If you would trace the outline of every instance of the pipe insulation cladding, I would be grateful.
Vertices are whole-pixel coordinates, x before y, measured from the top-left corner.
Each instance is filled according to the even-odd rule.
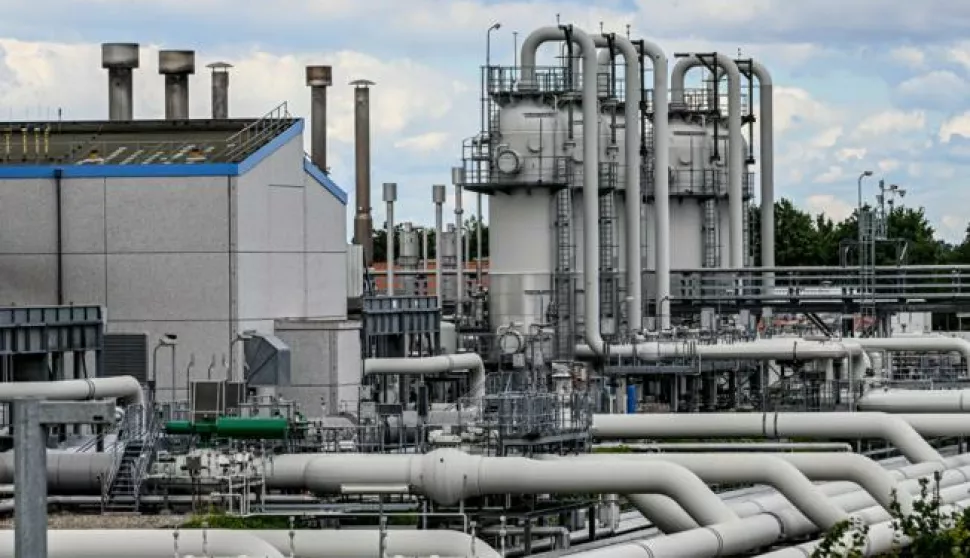
[[[741,85],[741,77],[739,69],[733,60],[725,56],[715,55],[713,62],[728,75],[728,117],[729,139],[729,159],[728,163],[729,185],[728,192],[730,223],[729,229],[730,267],[736,269],[744,267],[743,238],[743,184],[744,166],[742,126]],[[692,55],[679,60],[672,70],[671,81],[671,105],[684,107],[684,84],[687,71],[705,64],[699,55]]]
[[[919,435],[915,429],[899,417],[882,413],[852,412],[813,413],[806,412],[770,413],[712,413],[694,414],[594,415],[592,430],[594,438],[603,439],[687,438],[693,437],[716,438],[743,437],[764,437],[768,438],[791,437],[838,439],[876,438],[891,442],[910,462],[944,462],[943,457]]]
[[[643,307],[641,233],[641,210],[642,206],[640,180],[641,161],[640,152],[640,132],[639,119],[642,91],[638,52],[633,43],[628,39],[614,35],[605,35],[593,39],[597,47],[608,47],[611,41],[623,56],[625,61],[624,100],[624,143],[626,168],[624,178],[626,202],[626,291],[629,296],[627,311],[627,318],[630,329],[636,333],[643,329],[642,313]],[[612,59],[612,53],[607,52],[607,60]],[[584,130],[584,137],[589,133]]]
[[[710,524],[737,518],[735,513],[695,475],[683,467],[669,462],[637,463],[623,460],[581,461],[538,461],[526,458],[473,456],[453,449],[440,449],[424,455],[350,454],[284,455],[273,460],[267,475],[267,487],[305,489],[326,493],[341,493],[346,486],[408,486],[443,505],[453,505],[465,498],[493,494],[654,493],[665,494],[675,501],[699,524]],[[611,474],[602,475],[604,464],[608,466]]]
[[[170,558],[174,555],[222,558],[375,558],[379,555],[382,533],[377,530],[257,530],[181,529],[176,531],[137,529],[93,529],[89,530],[48,530],[48,558]],[[445,530],[426,530],[412,531],[391,529],[384,533],[385,556],[469,558],[499,558],[500,554],[483,541],[459,531]],[[0,558],[13,558],[13,531],[0,531]]]
[[[115,377],[45,382],[13,382],[0,384],[0,402],[8,402],[22,398],[36,398],[52,400],[71,400],[76,401],[115,398],[125,405],[145,405],[143,389],[136,378],[130,376]]]
[[[416,358],[372,358],[364,360],[364,376],[379,375],[427,375],[449,372],[470,371],[469,386],[471,390],[470,397],[476,400],[484,395],[485,373],[484,363],[480,355],[473,353],[459,353],[455,354]]]
[[[584,337],[594,354],[599,356],[604,354],[605,347],[601,332],[600,314],[599,267],[600,252],[598,228],[589,224],[599,223],[599,168],[590,162],[599,160],[599,134],[595,132],[600,116],[596,79],[584,79],[582,83],[582,96],[584,131],[583,138],[583,208],[584,222],[588,225],[583,227],[583,281],[584,305],[587,310],[584,314]],[[584,31],[572,26],[557,27],[542,27],[532,32],[524,41],[521,48],[521,77],[519,85],[519,91],[533,91],[537,89],[535,74],[537,49],[545,42],[571,40],[583,50],[583,76],[596,76],[598,71],[597,54],[594,41]]]

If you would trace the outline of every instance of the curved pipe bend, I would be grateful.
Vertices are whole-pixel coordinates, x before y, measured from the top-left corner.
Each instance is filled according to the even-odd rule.
[[[31,397],[52,400],[85,400],[114,398],[127,405],[144,405],[144,394],[140,383],[133,376],[119,376],[117,377],[55,381],[47,382],[13,382],[0,384],[0,401],[7,402],[20,398]]]
[[[728,96],[729,160],[728,168],[729,180],[729,189],[728,193],[730,221],[730,268],[743,268],[743,177],[744,169],[741,103],[741,77],[739,69],[735,62],[726,56],[717,55],[714,63],[727,74],[729,91]],[[671,76],[671,104],[680,107],[684,107],[684,84],[687,71],[704,64],[698,56],[694,55],[679,60],[674,66]]]
[[[572,26],[565,27],[543,27],[532,32],[524,41],[521,48],[521,79],[519,85],[520,91],[534,91],[536,87],[535,73],[536,57],[539,46],[548,41],[562,41],[568,38],[583,50],[583,76],[596,76],[598,69],[597,55],[594,40],[582,30]],[[599,219],[598,197],[599,193],[599,167],[594,162],[599,162],[599,133],[583,133],[583,205],[584,223],[597,223]],[[583,284],[585,309],[600,309],[599,276],[599,261],[600,257],[598,231],[596,226],[585,226],[584,230],[583,247]],[[582,79],[583,122],[585,127],[599,122],[599,108],[596,79]],[[584,335],[586,342],[597,356],[605,353],[605,344],[600,332],[599,312],[585,312]]]
[[[701,454],[620,454],[613,456],[620,460],[633,460],[643,463],[670,462],[685,467],[707,483],[744,484],[768,484],[787,498],[789,502],[821,529],[828,529],[849,517],[817,489],[802,471],[792,463],[773,454],[744,455],[740,454]],[[579,460],[603,461],[602,454],[585,456],[577,456]]]

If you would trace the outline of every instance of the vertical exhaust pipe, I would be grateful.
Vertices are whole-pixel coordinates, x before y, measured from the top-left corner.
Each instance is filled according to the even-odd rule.
[[[109,119],[113,121],[128,121],[133,120],[133,70],[139,67],[139,45],[135,43],[103,43],[102,48],[102,67],[108,70],[108,87]]]
[[[351,82],[354,87],[355,111],[355,172],[356,178],[355,189],[356,209],[354,221],[354,244],[362,245],[364,250],[365,265],[371,265],[373,258],[372,223],[370,200],[370,164],[369,87],[375,83],[364,79]]]
[[[211,103],[212,119],[227,119],[229,114],[229,70],[233,66],[225,62],[214,62],[205,66],[211,70]]]
[[[332,66],[306,66],[306,85],[311,88],[311,161],[323,172],[328,173],[327,160],[327,88],[332,85]]]
[[[456,300],[455,319],[456,325],[461,326],[463,305],[463,297],[465,285],[464,273],[463,246],[464,229],[463,224],[463,187],[465,180],[464,171],[464,167],[452,167],[452,181],[455,187],[455,221],[456,231],[455,242],[456,264]]]
[[[190,50],[161,50],[159,54],[159,73],[165,76],[165,120],[185,120],[189,118],[189,76],[195,73],[195,52]]]
[[[395,293],[395,265],[396,261],[395,248],[396,232],[394,218],[394,204],[397,200],[397,183],[383,183],[383,199],[386,204],[386,265],[387,295],[392,297]]]
[[[434,184],[432,191],[432,196],[435,210],[435,289],[439,310],[443,308],[443,286],[444,282],[442,261],[444,229],[443,220],[443,205],[446,200],[446,186],[443,184]]]

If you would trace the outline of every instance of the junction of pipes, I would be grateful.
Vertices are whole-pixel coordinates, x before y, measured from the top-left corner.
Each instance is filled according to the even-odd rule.
[[[397,183],[382,184],[387,220],[380,262],[370,212],[370,86],[366,79],[353,82],[357,173],[353,244],[331,230],[340,258],[329,263],[298,255],[305,284],[295,287],[259,273],[283,265],[288,248],[262,247],[279,258],[246,262],[264,240],[241,215],[256,215],[276,193],[251,157],[276,157],[272,172],[301,183],[305,220],[293,229],[304,244],[320,240],[307,230],[346,210],[347,197],[326,174],[327,90],[333,83],[329,65],[306,68],[312,103],[310,157],[287,158],[285,145],[302,146],[303,119],[291,118],[284,105],[255,121],[228,118],[228,64],[213,64],[213,118],[188,118],[188,77],[195,69],[194,51],[161,51],[158,67],[166,82],[166,121],[133,121],[131,72],[138,67],[138,45],[104,44],[111,119],[104,124],[66,123],[73,142],[89,133],[198,135],[168,155],[125,154],[146,168],[166,157],[172,188],[227,172],[231,187],[219,206],[235,208],[225,231],[230,247],[229,277],[153,269],[143,272],[165,331],[132,332],[125,297],[104,295],[105,305],[0,308],[0,491],[0,513],[13,517],[15,528],[0,531],[0,558],[158,558],[517,557],[638,558],[730,556],[810,557],[827,531],[847,520],[868,525],[865,555],[878,555],[904,543],[893,530],[892,510],[912,511],[925,479],[939,479],[939,496],[948,511],[970,506],[970,342],[958,332],[933,331],[932,314],[970,307],[963,267],[881,267],[866,259],[836,268],[775,268],[773,102],[770,70],[757,61],[713,53],[669,53],[648,40],[565,25],[538,28],[525,37],[513,66],[483,66],[481,128],[463,142],[453,175],[455,222],[446,224],[447,185],[431,186],[434,226],[394,222]],[[77,162],[85,171],[53,172],[56,187],[104,172],[103,205],[113,180],[134,180],[135,172],[94,149]],[[44,529],[53,517],[186,517],[163,528]],[[483,263],[482,237],[465,224],[465,193],[488,199],[488,261]],[[218,279],[231,294],[218,319],[199,319]],[[274,306],[337,306],[339,317],[328,321]],[[120,238],[135,244],[162,199]],[[756,197],[762,207],[757,243],[748,222]],[[184,234],[169,224],[154,242]],[[286,225],[269,210],[263,229]],[[188,245],[206,235],[184,233]],[[221,137],[220,149],[199,146]]]

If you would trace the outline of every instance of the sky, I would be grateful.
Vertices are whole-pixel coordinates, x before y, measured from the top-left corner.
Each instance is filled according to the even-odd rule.
[[[37,120],[61,116],[67,120],[107,118],[107,76],[100,66],[100,42],[140,42],[141,66],[135,73],[135,118],[162,118],[163,83],[157,72],[158,48],[197,50],[197,71],[191,82],[191,115],[202,118],[210,113],[208,63],[217,60],[233,63],[230,88],[230,116],[247,117],[265,114],[284,101],[292,115],[308,116],[309,96],[303,71],[306,64],[332,64],[335,84],[329,91],[329,166],[335,181],[353,195],[353,124],[352,79],[372,80],[372,175],[375,224],[384,223],[380,183],[398,182],[397,220],[432,223],[431,184],[450,184],[450,168],[460,162],[462,139],[475,135],[479,126],[479,70],[486,56],[486,30],[497,21],[502,27],[491,34],[491,63],[512,65],[514,45],[536,28],[562,21],[596,33],[601,29],[650,39],[668,52],[719,52],[756,58],[770,70],[775,85],[776,197],[788,197],[807,210],[841,220],[856,206],[856,179],[863,170],[875,171],[863,195],[872,200],[878,179],[906,188],[905,206],[924,206],[941,239],[961,241],[970,219],[970,190],[963,184],[970,172],[970,40],[961,39],[970,25],[970,2],[947,0],[811,0],[556,0],[164,0],[35,0],[21,3],[8,0],[0,24],[0,119]],[[467,195],[464,207],[474,209],[474,196]]]

